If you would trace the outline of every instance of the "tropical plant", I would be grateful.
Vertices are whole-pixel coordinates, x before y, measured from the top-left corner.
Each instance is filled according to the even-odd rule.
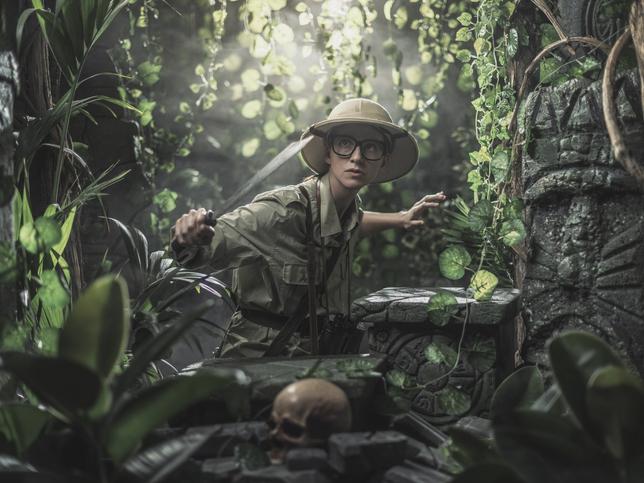
[[[144,450],[138,454],[143,438],[177,412],[202,399],[216,395],[224,401],[232,415],[243,414],[247,407],[247,378],[242,372],[232,369],[202,369],[191,374],[169,378],[134,393],[130,390],[152,361],[158,359],[193,321],[212,305],[207,303],[184,315],[142,345],[125,368],[121,368],[130,330],[129,301],[125,284],[121,279],[107,276],[97,280],[85,291],[74,305],[62,328],[55,356],[9,351],[0,352],[0,368],[14,375],[24,388],[25,401],[0,405],[0,427],[1,453],[9,456],[2,462],[3,478],[15,476],[26,469],[26,463],[16,463],[12,458],[26,458],[31,468],[84,481],[119,481],[132,478],[136,481],[157,481],[188,458],[212,433],[208,430]],[[5,467],[18,464],[15,472]],[[53,448],[61,448],[58,454]]]
[[[231,313],[235,311],[236,307],[225,284],[210,274],[203,273],[178,266],[175,260],[166,256],[164,251],[156,251],[150,252],[147,238],[137,227],[124,224],[115,218],[108,218],[109,222],[117,227],[129,257],[116,266],[112,266],[109,262],[105,270],[119,274],[129,266],[129,285],[132,303],[133,338],[132,347],[138,347],[141,341],[158,332],[166,323],[179,315],[177,304],[188,297],[213,298],[221,299],[227,310]],[[200,335],[207,334],[215,340],[222,337],[223,329],[216,323],[206,318],[200,317],[195,321],[200,323]],[[184,338],[195,354],[205,353],[200,337],[189,331]],[[107,262],[109,255],[109,249],[104,258]]]
[[[15,156],[16,190],[13,208],[15,224],[14,230],[19,242],[14,259],[7,259],[9,267],[1,267],[0,271],[12,273],[17,282],[22,302],[19,306],[21,323],[5,328],[2,346],[15,348],[31,345],[45,349],[55,347],[55,339],[50,333],[61,327],[73,289],[79,278],[73,276],[74,268],[63,257],[77,222],[76,217],[79,208],[90,200],[100,198],[106,189],[126,177],[127,171],[111,176],[112,167],[95,177],[81,153],[82,145],[73,141],[70,136],[69,125],[74,116],[84,116],[95,123],[90,106],[99,105],[111,112],[110,105],[135,110],[129,103],[106,95],[95,95],[78,99],[77,93],[80,86],[93,77],[110,74],[104,73],[83,77],[83,68],[91,51],[128,1],[100,0],[69,0],[56,2],[53,11],[48,10],[42,0],[32,0],[33,7],[23,11],[17,23],[17,49],[23,48],[25,27],[30,17],[35,16],[48,48],[62,77],[60,85],[63,94],[54,93],[54,104],[44,112],[29,112],[17,113],[16,126],[19,133]],[[49,169],[48,154],[52,149],[56,153],[51,193],[38,193],[50,201],[43,213],[33,213],[31,174],[35,160],[39,162],[38,170]],[[25,99],[27,106],[33,105],[31,99]]]
[[[644,404],[644,382],[634,374],[604,341],[589,333],[571,331],[555,337],[549,344],[549,359],[555,384],[545,390],[542,375],[536,367],[523,367],[507,378],[498,388],[493,398],[491,407],[492,433],[487,440],[464,430],[453,429],[449,432],[452,439],[451,452],[465,470],[454,479],[454,483],[484,482],[531,483],[549,481],[565,483],[638,482],[644,480],[644,417],[641,410]]]

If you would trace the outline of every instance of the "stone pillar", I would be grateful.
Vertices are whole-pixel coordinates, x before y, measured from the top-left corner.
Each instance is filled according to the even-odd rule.
[[[13,156],[14,152],[13,125],[13,111],[14,99],[19,88],[17,63],[14,54],[10,48],[8,39],[6,9],[0,6],[0,17],[2,24],[2,34],[0,38],[0,275],[0,308],[0,331],[3,327],[6,320],[15,321],[16,315],[16,292],[15,283],[8,267],[15,264],[14,240],[16,235],[13,231],[12,200],[14,191],[13,184]]]
[[[577,79],[560,86],[545,88],[530,94],[526,106],[526,144],[523,152],[522,169],[525,202],[527,210],[528,256],[522,296],[527,329],[526,356],[528,362],[547,364],[546,340],[564,329],[580,329],[592,332],[607,340],[644,375],[644,209],[644,196],[632,178],[613,157],[602,114],[601,82]],[[615,84],[620,126],[628,146],[639,161],[644,163],[644,126],[640,101],[639,75],[635,70],[617,79]]]

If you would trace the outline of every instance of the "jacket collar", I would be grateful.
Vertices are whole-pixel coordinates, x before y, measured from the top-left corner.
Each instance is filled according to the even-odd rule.
[[[343,231],[348,239],[348,234],[356,227],[359,221],[358,200],[357,196],[352,206],[349,207],[344,217],[344,224],[340,221],[330,187],[329,173],[327,171],[320,179],[320,212],[321,236],[326,237],[335,235]]]

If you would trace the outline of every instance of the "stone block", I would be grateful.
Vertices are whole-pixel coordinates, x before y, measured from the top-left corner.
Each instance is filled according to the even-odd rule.
[[[233,476],[241,471],[240,463],[233,457],[227,457],[225,458],[213,458],[203,461],[201,468],[202,480],[206,480],[210,482],[228,482],[232,480]]]
[[[355,301],[352,308],[352,317],[361,326],[368,328],[370,353],[386,354],[390,367],[403,372],[417,384],[419,389],[403,393],[410,402],[411,409],[433,425],[447,425],[466,415],[485,415],[496,381],[500,380],[514,368],[514,356],[516,349],[514,319],[519,309],[519,291],[512,289],[497,289],[491,300],[484,302],[473,301],[472,296],[460,288],[451,287],[431,289],[396,287],[381,290]],[[445,325],[434,325],[426,308],[432,296],[440,292],[450,292],[455,296],[458,306],[456,313]],[[465,336],[461,338],[466,311],[469,315]]]
[[[396,431],[378,431],[376,432],[344,433],[338,433],[331,436],[328,443],[329,449],[329,465],[338,472],[345,475],[366,475],[402,463],[405,459],[407,447],[407,437]]]
[[[284,387],[302,377],[322,377],[334,383],[344,390],[350,401],[354,418],[354,429],[365,427],[372,413],[371,402],[377,391],[381,390],[381,377],[372,375],[370,371],[383,372],[385,365],[385,356],[378,354],[373,355],[351,355],[285,358],[209,359],[189,366],[183,370],[189,372],[200,367],[230,367],[242,370],[251,380],[251,413],[268,418],[273,399]],[[226,414],[225,407],[212,400],[197,405],[185,414],[186,420],[181,424],[202,425],[223,422],[220,418]],[[356,364],[371,370],[364,372],[363,377],[347,371],[347,365]]]
[[[322,470],[328,467],[328,454],[323,448],[292,448],[286,453],[285,460],[286,467],[291,471],[306,470]]]
[[[245,470],[238,476],[234,479],[234,483],[331,483],[332,480],[326,475],[316,470],[292,471],[287,468],[283,465],[273,465],[268,467],[256,470]]]
[[[452,480],[452,476],[434,469],[425,466],[406,461],[404,465],[398,465],[391,468],[385,473],[382,479],[383,483],[446,483]]]

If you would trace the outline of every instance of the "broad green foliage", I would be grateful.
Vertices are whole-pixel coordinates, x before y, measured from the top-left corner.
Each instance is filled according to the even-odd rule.
[[[441,273],[446,277],[452,280],[459,280],[464,276],[465,270],[471,262],[471,257],[465,248],[461,246],[452,246],[442,252],[439,257],[439,265]]]
[[[534,367],[524,367],[516,371],[499,386],[492,400],[491,412],[493,433],[491,441],[483,441],[477,436],[462,430],[451,430],[453,442],[450,452],[466,469],[453,480],[459,483],[504,481],[521,483],[534,483],[546,481],[599,483],[609,481],[635,483],[644,477],[641,461],[644,456],[644,419],[641,408],[644,403],[644,384],[640,378],[629,371],[608,345],[597,337],[588,333],[572,331],[555,337],[549,345],[550,362],[557,383],[546,390],[539,370]]]
[[[129,301],[124,282],[111,276],[96,280],[79,298],[61,330],[58,353],[52,356],[5,351],[0,353],[0,369],[11,374],[28,389],[29,397],[35,397],[39,406],[6,404],[0,406],[0,433],[13,448],[16,455],[24,455],[46,427],[53,431],[62,426],[66,430],[56,437],[64,439],[71,449],[74,444],[90,445],[90,452],[78,447],[71,451],[81,459],[93,454],[90,461],[68,461],[73,466],[62,469],[70,472],[89,472],[88,476],[107,482],[106,475],[128,465],[127,457],[131,457],[148,433],[188,406],[207,397],[216,395],[226,404],[231,416],[247,415],[247,377],[239,370],[221,369],[203,370],[165,380],[132,394],[132,383],[187,329],[188,325],[211,307],[211,303],[206,304],[149,340],[145,349],[135,355],[128,368],[111,383],[120,362],[123,358],[130,322],[128,315]],[[194,441],[175,441],[175,445],[182,449],[165,462],[171,467],[185,461],[198,447]],[[115,466],[107,469],[104,460],[110,457]],[[148,471],[157,473],[158,469],[152,464]],[[57,425],[46,424],[56,418]]]
[[[432,296],[428,304],[427,309],[430,321],[435,325],[439,326],[443,326],[447,324],[452,316],[458,311],[457,301],[454,295],[448,292],[440,292]]]

